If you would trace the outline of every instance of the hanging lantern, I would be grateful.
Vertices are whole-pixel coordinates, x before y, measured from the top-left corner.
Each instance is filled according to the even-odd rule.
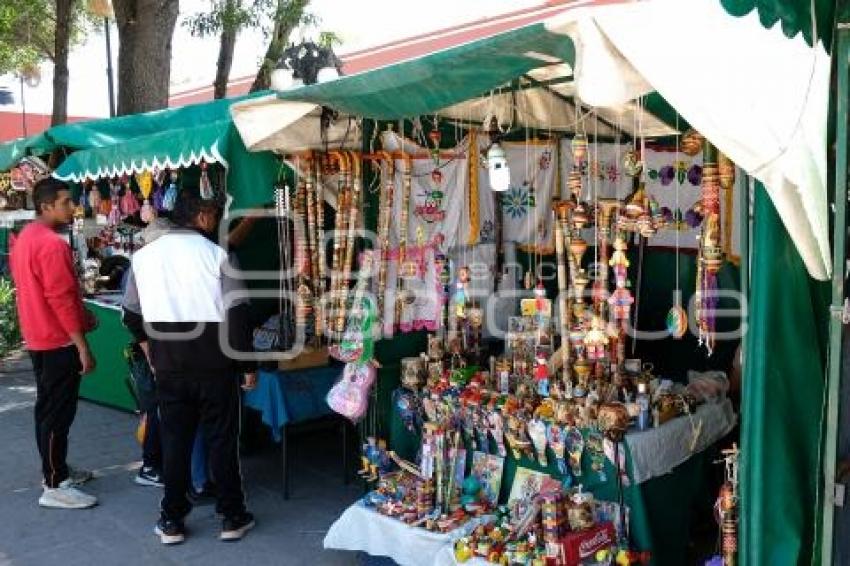
[[[505,151],[497,141],[491,145],[487,152],[487,158],[489,177],[491,188],[494,192],[506,192],[510,187],[510,172]]]

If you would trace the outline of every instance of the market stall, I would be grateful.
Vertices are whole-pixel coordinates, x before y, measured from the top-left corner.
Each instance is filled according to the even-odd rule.
[[[759,305],[783,295],[791,308],[771,307],[771,316],[791,311],[817,329],[808,277],[824,280],[830,274],[825,151],[819,141],[826,131],[828,60],[815,40],[791,39],[761,26],[756,14],[734,20],[713,0],[583,4],[551,20],[336,81],[284,91],[275,98],[236,104],[231,111],[247,147],[282,152],[307,185],[334,176],[339,189],[331,304],[331,340],[348,366],[332,408],[362,422],[366,438],[362,473],[374,489],[330,529],[327,547],[366,550],[414,564],[433,564],[432,552],[407,553],[407,549],[441,546],[443,560],[559,560],[588,533],[604,552],[584,556],[600,562],[683,564],[684,550],[664,554],[670,539],[685,547],[688,520],[669,521],[681,530],[656,537],[647,502],[656,490],[684,518],[689,505],[669,483],[680,473],[704,474],[704,449],[728,433],[736,421],[725,398],[737,343],[724,329],[745,315],[742,300],[725,305],[722,291],[740,289]],[[785,412],[790,422],[771,420],[816,470],[820,390],[770,363],[783,381],[781,405],[764,403],[765,376],[754,372],[770,357],[821,360],[817,340],[794,340],[780,332],[781,341],[744,348],[748,379],[743,402],[750,428],[743,457],[764,461],[760,419]],[[750,191],[756,203],[755,234],[772,232],[780,263],[793,276],[788,289],[749,288]],[[362,136],[306,153],[287,144],[313,115],[362,129]],[[730,451],[721,492],[723,551],[730,561],[735,550],[736,450]],[[782,501],[792,517],[811,516],[817,483],[789,464],[782,483],[810,503]],[[614,144],[615,161],[629,179],[624,192],[605,193],[606,171],[600,168],[602,143]],[[382,348],[365,345],[373,337],[392,339],[383,351],[416,345],[413,360],[388,359],[371,391]],[[792,562],[814,533],[782,521]],[[716,80],[668,72],[708,60],[719,61]],[[364,217],[376,250],[357,259],[350,251]],[[745,537],[745,562],[766,554],[765,542]],[[392,392],[389,411],[378,401],[389,398],[381,373],[394,372],[401,386]],[[754,515],[767,500],[744,493],[742,513]],[[691,181],[692,164],[681,168],[679,153],[700,157],[698,180]],[[807,390],[804,412],[785,394],[798,386]],[[645,267],[666,253],[668,268],[646,277]],[[516,292],[487,305],[479,290]],[[686,438],[684,455],[669,458],[677,439]],[[674,291],[672,299],[653,297],[653,287]],[[654,194],[649,185],[659,179],[667,194]],[[762,329],[767,312],[749,312]],[[782,68],[763,64],[781,52]],[[655,464],[662,476],[640,481]],[[777,271],[763,264],[759,280]],[[669,164],[651,152],[672,154]],[[406,433],[414,448],[403,454]],[[741,272],[729,267],[741,256]]]

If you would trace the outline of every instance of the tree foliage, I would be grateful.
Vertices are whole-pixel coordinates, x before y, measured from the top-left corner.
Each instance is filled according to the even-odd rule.
[[[56,0],[1,0],[0,5],[0,74],[25,71],[36,67],[42,61],[55,62]],[[83,2],[76,1],[71,12],[70,31],[70,40],[72,45],[80,41],[91,23]]]

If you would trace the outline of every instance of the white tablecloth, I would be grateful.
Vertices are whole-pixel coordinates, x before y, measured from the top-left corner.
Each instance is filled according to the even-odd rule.
[[[453,541],[470,531],[476,525],[473,521],[456,530],[446,534],[433,533],[421,528],[409,526],[398,520],[384,516],[364,506],[358,502],[349,507],[330,528],[324,540],[324,548],[341,550],[362,551],[374,556],[388,556],[402,566],[433,566],[441,550],[453,547]]]
[[[665,475],[697,453],[703,451],[731,431],[738,420],[730,401],[727,399],[718,403],[707,403],[699,406],[691,417],[683,416],[672,420],[657,428],[641,432],[630,432],[625,437],[631,456],[631,469],[633,482],[638,484],[658,476]],[[696,442],[693,441],[696,432]]]

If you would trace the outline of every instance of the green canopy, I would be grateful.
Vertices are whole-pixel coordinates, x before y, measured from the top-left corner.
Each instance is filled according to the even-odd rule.
[[[28,155],[40,155],[51,152],[56,146],[47,137],[44,132],[27,138],[20,138],[6,143],[0,144],[0,171],[5,171],[13,167],[24,157]]]
[[[191,128],[180,128],[143,136],[125,142],[73,152],[54,172],[54,176],[65,181],[82,182],[83,180],[134,174],[146,170],[185,167],[196,164],[203,160],[207,162],[219,162],[227,167],[227,161],[222,155],[222,151],[227,152],[231,124],[229,119],[202,124]]]
[[[572,65],[575,57],[575,50],[571,41],[566,37],[547,31],[542,24],[535,24],[500,34],[487,39],[458,46],[405,62],[346,77],[342,80],[308,86],[279,94],[281,99],[302,101],[331,106],[345,113],[379,119],[396,119],[402,116],[418,116],[479,96],[483,93],[503,86],[526,73],[547,63],[565,62]]]
[[[764,27],[770,29],[778,22],[781,22],[781,29],[788,38],[793,38],[801,32],[807,44],[813,45],[812,9],[814,9],[817,35],[829,52],[831,41],[836,12],[836,0],[798,0],[794,1],[784,0],[719,0],[729,14],[740,17],[751,13],[754,9],[758,12],[759,20]]]
[[[175,108],[169,108],[142,113],[90,121],[70,123],[52,127],[45,132],[49,140],[58,146],[74,149],[85,149],[115,145],[154,134],[158,134],[173,130],[184,130],[188,136],[194,128],[216,122],[230,120],[229,107],[236,102],[267,95],[267,91],[238,97],[217,100]]]
[[[0,170],[8,169],[27,155],[40,155],[61,147],[74,152],[53,173],[57,178],[74,182],[101,177],[135,173],[145,169],[188,166],[202,161],[220,163],[228,168],[227,188],[232,208],[249,208],[270,201],[270,190],[279,172],[279,164],[271,153],[248,153],[243,142],[233,126],[229,107],[237,102],[268,96],[268,91],[243,96],[113,118],[71,123],[52,127],[41,134],[0,145]]]

